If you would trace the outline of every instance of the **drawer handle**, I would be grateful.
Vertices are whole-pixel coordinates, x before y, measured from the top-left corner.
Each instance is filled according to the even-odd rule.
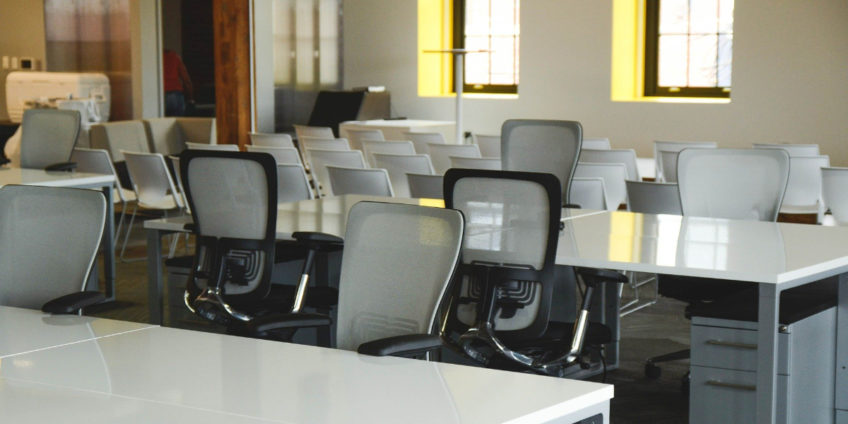
[[[734,389],[750,391],[756,391],[756,386],[752,385],[738,384],[734,383],[730,383],[719,381],[713,380],[709,380],[704,383],[707,385]]]
[[[719,340],[715,340],[711,339],[704,342],[709,345],[721,346],[728,347],[744,349],[754,350],[758,349],[756,344],[750,344],[734,342],[727,342]]]

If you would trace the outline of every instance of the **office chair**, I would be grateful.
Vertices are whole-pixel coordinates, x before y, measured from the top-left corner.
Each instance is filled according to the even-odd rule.
[[[361,143],[363,153],[368,163],[371,167],[376,167],[375,162],[374,154],[395,154],[412,155],[416,154],[414,146],[411,141],[390,141],[368,140],[363,140]]]
[[[654,141],[655,180],[659,182],[672,182],[665,180],[662,158],[662,152],[678,152],[687,148],[717,148],[717,142],[707,141],[702,142],[698,141]]]
[[[21,168],[44,169],[48,171],[69,171],[76,168],[76,164],[69,161],[80,131],[80,113],[75,110],[43,109],[28,109],[24,111],[21,127],[20,164]]]
[[[186,149],[191,150],[204,150],[223,151],[227,151],[236,152],[240,150],[238,145],[234,144],[215,144],[205,143],[189,142],[185,142]]]
[[[410,197],[415,198],[422,198],[443,199],[443,183],[444,179],[443,175],[411,173],[406,173],[407,182],[409,187]]]
[[[326,311],[336,303],[337,291],[329,287],[309,287],[309,274],[316,255],[320,252],[338,249],[343,242],[340,238],[323,233],[295,232],[292,237],[308,250],[305,256],[302,275],[298,285],[272,284],[273,265],[284,250],[275,242],[277,209],[277,166],[272,156],[268,154],[195,150],[185,150],[180,157],[180,172],[194,219],[191,229],[196,236],[196,249],[192,269],[184,296],[185,305],[194,313],[206,319],[225,326],[231,334],[244,334],[245,326],[258,317],[277,312],[298,313],[305,317],[314,316],[301,310],[307,305]],[[262,336],[286,341],[291,333],[281,332]]]
[[[250,132],[249,136],[252,146],[267,147],[280,147],[295,148],[291,135],[284,133],[262,133]]]
[[[848,224],[848,193],[845,189],[848,185],[848,168],[840,167],[826,167],[821,169],[822,187],[822,196],[827,209],[829,209],[835,222],[839,225],[844,225]]]
[[[245,147],[248,152],[265,153],[272,155],[278,164],[297,164],[303,166],[303,163],[300,154],[296,148],[292,147],[273,147],[253,145],[249,145]]]
[[[355,194],[388,197],[394,197],[394,192],[391,185],[388,173],[385,169],[373,168],[368,169],[328,166],[327,169],[330,179],[334,195]]]
[[[451,166],[451,157],[482,158],[479,148],[476,144],[447,144],[429,143],[427,146],[431,160],[437,174],[444,174]]]
[[[818,144],[803,144],[781,143],[753,143],[752,147],[755,149],[784,149],[789,153],[790,157],[803,156],[820,156],[820,148]]]
[[[677,164],[677,173],[681,208],[684,216],[709,217],[743,220],[776,221],[789,177],[789,154],[783,149],[716,149],[688,148],[679,152]],[[756,290],[756,284],[715,279],[661,275],[657,278],[659,295],[687,302],[686,316],[689,317],[693,309],[750,290]],[[689,358],[690,349],[678,351],[650,358],[645,363],[645,375],[649,378],[659,378],[661,371],[657,363]],[[684,376],[683,387],[688,389],[688,376]]]
[[[557,279],[554,262],[559,236],[562,192],[557,177],[551,174],[461,169],[450,169],[444,177],[445,207],[461,210],[466,218],[466,229],[460,265],[445,325],[447,338],[471,359],[483,365],[500,368],[531,370],[544,375],[563,376],[567,367],[577,364],[586,364],[584,346],[600,354],[600,346],[612,340],[611,330],[603,325],[589,322],[589,311],[594,289],[603,282],[624,282],[624,276],[615,272],[580,268],[575,270],[586,284],[578,321],[574,323],[555,322],[550,320],[554,289]]]
[[[444,135],[438,132],[404,132],[403,134],[407,139],[412,141],[415,147],[416,153],[421,154],[430,154],[428,144],[432,143],[437,144],[447,144]]]
[[[332,128],[328,127],[319,126],[293,125],[298,141],[304,137],[336,138]]]
[[[449,158],[451,163],[450,167],[453,168],[479,169],[496,170],[501,170],[501,158],[487,157],[476,158],[470,157],[459,157],[451,156]]]
[[[374,160],[374,167],[385,169],[388,173],[396,197],[411,197],[410,185],[407,179],[407,173],[432,175],[434,170],[428,154],[419,154],[407,155],[375,153],[373,156]],[[441,189],[441,184],[439,184],[439,192]]]
[[[639,213],[664,214],[682,215],[682,210],[680,204],[680,197],[677,183],[665,183],[642,181],[626,181],[627,196],[628,202],[628,210]]]
[[[579,162],[602,163],[621,163],[626,166],[627,180],[637,181],[641,181],[638,169],[636,153],[634,149],[592,149],[588,147],[584,139],[579,158]]]
[[[84,291],[103,235],[106,213],[106,201],[102,193],[92,190],[30,186],[7,185],[0,189],[0,274],[2,278],[0,285],[0,305],[34,309],[57,314],[77,313],[83,308],[101,302],[105,298],[100,292]]]
[[[364,156],[360,150],[307,150],[306,155],[313,180],[321,196],[331,196],[333,193],[327,166],[332,166],[352,168],[367,168]]]
[[[127,189],[122,187],[120,179],[108,152],[104,149],[90,149],[77,147],[73,150],[71,161],[77,163],[77,172],[113,175],[116,180],[113,192],[113,203],[121,203],[121,210],[117,225],[114,232],[115,237],[118,238],[120,234],[129,204],[136,200],[136,193],[131,189]]]
[[[612,210],[618,210],[619,206],[627,203],[627,194],[626,187],[627,171],[625,165],[621,163],[601,163],[579,162],[575,168],[574,178],[582,177],[587,178],[599,177],[603,179],[606,195],[609,201],[607,205],[607,209]]]
[[[608,206],[616,203],[610,199],[604,184],[604,179],[600,177],[573,177],[572,182],[570,204],[579,205],[582,209],[605,210],[611,210],[618,209]]]
[[[474,143],[477,144],[483,157],[492,157],[501,158],[501,138],[500,134],[496,135],[490,135],[476,134],[476,133],[472,135]]]
[[[443,347],[437,324],[438,312],[456,268],[464,231],[464,220],[460,211],[411,205],[370,202],[359,202],[349,212],[345,237],[345,247],[342,261],[335,347],[370,355],[418,357]],[[317,320],[311,317],[303,318],[294,314],[274,314],[257,320],[250,327],[254,332],[260,333],[313,326]],[[330,325],[330,317],[326,316],[322,325]]]

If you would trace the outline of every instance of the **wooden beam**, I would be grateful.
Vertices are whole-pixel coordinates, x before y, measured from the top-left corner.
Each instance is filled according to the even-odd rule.
[[[248,134],[251,130],[250,48],[250,0],[213,0],[214,53],[217,139],[219,144],[238,144],[243,151],[248,143]]]

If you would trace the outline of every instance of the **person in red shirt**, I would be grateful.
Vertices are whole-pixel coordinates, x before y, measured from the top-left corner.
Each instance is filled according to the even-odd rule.
[[[193,102],[193,88],[190,77],[183,62],[178,54],[168,49],[164,49],[163,56],[163,71],[165,98],[165,116],[185,116],[186,102]]]

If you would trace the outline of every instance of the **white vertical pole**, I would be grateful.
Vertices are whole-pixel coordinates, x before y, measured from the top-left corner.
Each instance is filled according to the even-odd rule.
[[[462,102],[464,78],[463,64],[464,60],[464,52],[453,52],[455,67],[455,90],[456,94],[455,105],[455,112],[456,144],[464,144],[463,129],[462,121],[463,117]]]

